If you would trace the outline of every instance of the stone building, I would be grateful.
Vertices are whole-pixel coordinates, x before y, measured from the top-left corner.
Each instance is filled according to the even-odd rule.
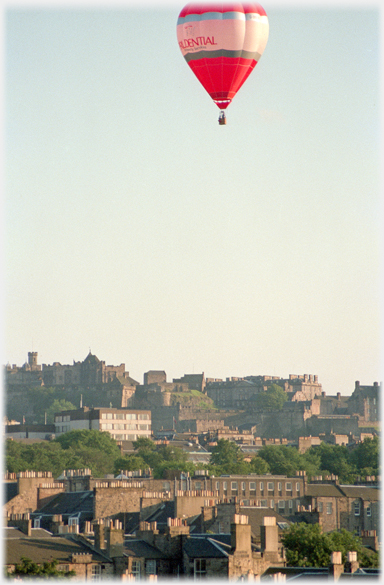
[[[43,385],[42,367],[37,362],[38,352],[28,352],[28,361],[23,366],[19,367],[15,365],[10,366],[9,363],[5,368],[5,381],[6,385],[13,388],[14,387],[29,385],[30,386],[39,386]]]
[[[356,414],[359,416],[359,420],[363,422],[379,422],[380,410],[379,400],[382,387],[376,382],[371,386],[361,386],[359,381],[355,381],[355,388],[351,396],[349,397],[347,406],[348,414]]]
[[[42,366],[37,363],[38,352],[28,352],[28,362],[21,367],[7,365],[5,369],[5,377],[6,385],[10,387],[19,386],[37,386],[41,385],[50,386],[77,386],[90,387],[97,386],[108,383],[118,377],[129,377],[129,373],[125,371],[125,363],[118,366],[107,365],[90,352],[83,362],[75,362],[71,365],[63,365],[59,362],[55,362],[51,365],[42,364]]]
[[[207,395],[213,399],[217,407],[222,408],[235,408],[242,409],[249,407],[249,400],[255,395],[266,390],[273,384],[279,385],[288,395],[289,401],[311,401],[322,394],[322,387],[318,380],[318,375],[297,375],[291,374],[288,379],[275,376],[258,376],[234,377],[228,378],[224,381],[207,379],[206,389]]]

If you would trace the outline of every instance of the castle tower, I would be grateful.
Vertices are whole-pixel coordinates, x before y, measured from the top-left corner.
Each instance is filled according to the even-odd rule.
[[[28,363],[31,368],[38,366],[37,365],[37,360],[38,352],[28,352]]]

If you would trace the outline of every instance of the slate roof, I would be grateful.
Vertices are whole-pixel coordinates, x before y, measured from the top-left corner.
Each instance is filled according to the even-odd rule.
[[[151,515],[146,518],[146,522],[152,522],[157,521],[157,528],[160,532],[164,531],[167,525],[167,518],[175,518],[175,503],[172,499],[172,501],[167,501],[162,504],[161,507],[154,511]]]
[[[260,537],[260,528],[263,523],[264,517],[276,517],[276,524],[282,523],[287,524],[291,524],[291,522],[277,512],[271,509],[267,508],[262,508],[241,506],[240,513],[248,516],[251,527],[251,531],[252,537],[259,541]],[[278,528],[279,534],[282,530],[281,527]]]
[[[130,556],[149,559],[167,559],[172,557],[160,551],[159,549],[140,539],[136,539],[126,538],[124,542],[124,553]]]
[[[356,486],[346,485],[339,486],[342,493],[351,498],[361,498],[366,500],[377,501],[380,499],[380,490],[378,487],[364,486],[358,485]]]
[[[73,492],[67,492],[59,494],[39,510],[39,514],[63,514],[61,515],[68,514],[74,515],[80,512],[87,512],[93,513],[93,491]]]
[[[30,538],[21,532],[19,537],[15,537],[15,533],[10,533],[9,529],[5,529],[3,533],[6,541],[5,546],[5,564],[12,565],[20,562],[22,556],[26,557],[39,564],[56,559],[61,563],[67,563],[71,562],[71,555],[82,553],[92,554],[92,562],[106,562],[107,557],[96,552],[89,548],[85,543],[60,536],[52,536],[47,533],[42,537],[36,536],[33,530]]]
[[[307,484],[305,495],[312,497],[343,497],[343,492],[339,488],[339,487],[333,484]]]
[[[17,495],[18,491],[18,487],[17,482],[5,482],[3,487],[3,491],[4,503],[6,503],[12,499]]]
[[[203,535],[199,536],[192,536],[185,541],[183,549],[189,558],[226,558],[229,552],[228,545],[230,546],[230,535],[215,535],[221,539],[219,540],[213,535]],[[225,543],[223,537],[226,537],[225,540],[229,540],[228,544]]]

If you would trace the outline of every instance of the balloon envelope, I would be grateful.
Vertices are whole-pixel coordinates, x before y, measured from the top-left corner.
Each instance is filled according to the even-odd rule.
[[[224,110],[230,104],[233,98],[255,67],[261,56],[267,43],[269,30],[268,19],[264,9],[257,3],[214,2],[206,3],[188,3],[180,13],[177,24],[177,39],[182,53],[193,72],[219,108]]]

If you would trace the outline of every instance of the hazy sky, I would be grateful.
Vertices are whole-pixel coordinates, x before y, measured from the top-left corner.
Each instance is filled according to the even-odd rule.
[[[124,363],[131,376],[142,383],[143,373],[151,369],[165,370],[169,381],[186,373],[204,372],[207,377],[262,375],[317,374],[327,394],[352,394],[355,379],[366,385],[380,380],[380,248],[381,214],[379,180],[379,10],[373,5],[344,5],[319,7],[262,2],[270,20],[270,38],[261,60],[228,109],[226,126],[217,125],[219,110],[185,63],[176,40],[176,19],[185,2],[165,4],[65,6],[9,4],[5,14],[5,159],[4,238],[5,286],[4,363],[23,365],[30,350],[37,351],[39,363],[72,363],[85,358],[90,350],[109,365]]]

